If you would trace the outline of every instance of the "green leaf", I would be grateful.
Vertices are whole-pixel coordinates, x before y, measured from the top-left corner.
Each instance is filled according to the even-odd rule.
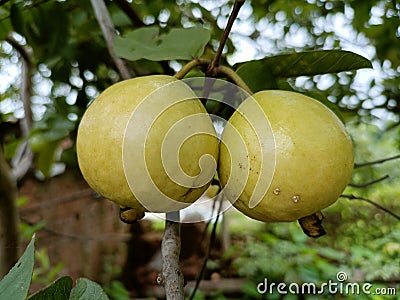
[[[238,75],[242,78],[253,92],[255,92],[267,89],[277,89],[277,83],[271,70],[268,64],[262,63],[259,61],[251,61],[240,67],[237,71]]]
[[[247,84],[254,87],[254,92],[266,89],[270,89],[273,84],[271,77],[276,79],[287,78],[302,76],[311,76],[320,74],[335,73],[346,71],[351,71],[363,68],[372,68],[371,62],[367,59],[357,54],[348,51],[340,50],[318,50],[316,51],[308,51],[296,53],[279,55],[251,61],[239,65],[237,72]]]
[[[72,290],[69,300],[107,300],[109,299],[99,284],[96,283],[85,278],[79,278],[77,281],[76,285]]]
[[[26,141],[22,138],[20,138],[11,141],[3,146],[4,148],[4,155],[6,159],[12,159],[16,153],[17,150],[20,145]]]
[[[29,225],[25,223],[21,222],[19,225],[21,233],[21,237],[24,238],[32,238],[35,233],[46,226],[46,221],[42,220],[32,225]]]
[[[6,39],[6,38],[12,30],[13,29],[12,26],[10,17],[10,11],[6,8],[7,4],[0,6],[0,40],[2,40]]]
[[[68,300],[71,292],[72,286],[72,280],[69,276],[65,276],[60,278],[44,289],[34,294],[27,299],[29,300]]]
[[[22,256],[15,265],[9,272],[0,282],[0,299],[22,300],[26,299],[31,281],[33,271],[34,261],[34,238],[32,238],[27,248]]]
[[[56,142],[49,142],[45,143],[46,147],[43,147],[40,152],[39,151],[36,155],[36,164],[37,168],[41,171],[46,178],[50,176],[52,166],[55,161],[55,156],[59,145],[59,141],[54,141]]]
[[[210,39],[210,33],[208,29],[195,27],[189,28],[173,28],[166,34],[159,35],[159,29],[156,27],[144,27],[128,32],[122,37],[116,37],[114,40],[114,45],[117,55],[126,59],[133,61],[144,59],[155,61],[170,60],[190,60],[203,54],[206,45]]]

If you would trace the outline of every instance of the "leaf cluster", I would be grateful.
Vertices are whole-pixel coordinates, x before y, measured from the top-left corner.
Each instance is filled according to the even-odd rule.
[[[0,298],[4,299],[23,300],[27,299],[32,300],[46,300],[50,299],[59,300],[105,300],[109,299],[101,287],[96,283],[85,278],[79,278],[76,282],[76,284],[73,288],[73,283],[71,277],[65,276],[60,278],[46,288],[32,295],[27,298],[32,276],[34,264],[34,238],[32,238],[24,253],[16,264],[0,282]]]

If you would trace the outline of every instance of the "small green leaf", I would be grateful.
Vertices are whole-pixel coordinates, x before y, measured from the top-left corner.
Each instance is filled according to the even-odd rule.
[[[190,60],[203,54],[206,45],[210,39],[210,33],[208,29],[195,27],[189,28],[173,28],[166,34],[159,35],[159,29],[156,27],[144,27],[128,32],[122,37],[116,37],[114,40],[114,45],[117,55],[126,59],[133,61],[144,59],[155,61],[172,60]]]
[[[69,300],[109,300],[108,296],[105,293],[99,284],[96,283],[85,278],[79,278],[77,281],[76,285],[72,290]]]
[[[6,159],[12,159],[16,153],[16,152],[22,143],[26,141],[22,138],[20,138],[10,141],[10,142],[5,144],[4,147],[4,155]]]
[[[340,50],[319,50],[315,51],[308,51],[296,53],[279,55],[251,61],[239,65],[237,72],[247,84],[255,86],[254,92],[265,89],[270,89],[273,84],[271,80],[271,76],[276,79],[288,78],[302,76],[311,76],[320,74],[335,73],[346,71],[351,71],[363,68],[372,68],[371,62],[367,59],[357,54],[348,51]],[[257,84],[251,84],[254,80]]]
[[[59,141],[54,141],[56,142],[49,142],[45,143],[46,146],[41,149],[41,151],[36,153],[36,164],[37,168],[41,171],[46,178],[50,176],[52,166],[55,161],[55,158],[56,152],[59,146]]]
[[[0,299],[22,300],[26,299],[31,281],[33,271],[34,261],[34,239],[33,237],[22,256],[15,265],[9,272],[0,282]]]
[[[65,276],[60,278],[44,289],[34,294],[27,299],[29,300],[68,300],[71,292],[72,286],[72,280],[69,276]]]
[[[42,220],[32,225],[29,225],[25,223],[21,222],[20,222],[19,226],[21,231],[21,237],[24,238],[32,238],[35,233],[46,226],[46,221]]]

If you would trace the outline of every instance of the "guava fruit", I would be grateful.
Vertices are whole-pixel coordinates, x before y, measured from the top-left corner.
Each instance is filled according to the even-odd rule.
[[[350,180],[354,163],[352,141],[339,118],[323,104],[314,99],[299,93],[279,90],[259,91],[242,102],[228,121],[221,138],[218,171],[219,178],[225,195],[237,209],[251,218],[266,222],[293,221],[313,214],[333,204],[338,198]]]
[[[198,199],[208,187],[215,173],[218,156],[218,140],[210,117],[202,104],[191,89],[183,82],[167,75],[153,75],[130,79],[114,84],[101,93],[86,110],[79,125],[76,145],[79,167],[85,179],[92,188],[101,195],[119,204],[125,210],[129,207],[129,218],[133,221],[142,217],[146,211],[157,212],[166,212],[178,210],[189,205]]]

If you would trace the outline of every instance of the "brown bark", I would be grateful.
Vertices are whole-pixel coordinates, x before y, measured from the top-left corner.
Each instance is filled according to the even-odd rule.
[[[18,258],[18,244],[19,240],[18,223],[18,214],[16,206],[16,199],[17,195],[16,182],[10,172],[10,170],[1,150],[0,148],[0,277],[3,277],[11,268],[16,262]]]
[[[158,278],[158,283],[164,285],[167,300],[184,300],[184,279],[183,274],[180,268],[179,262],[181,243],[180,231],[181,227],[181,223],[179,223],[179,212],[167,213],[166,225],[161,247],[163,262],[162,272]]]
[[[133,77],[132,71],[124,60],[117,56],[114,50],[113,44],[113,40],[116,35],[116,32],[110,16],[105,3],[103,0],[90,0],[95,14],[96,19],[97,19],[101,29],[106,42],[109,53],[117,68],[122,78],[125,80]]]

